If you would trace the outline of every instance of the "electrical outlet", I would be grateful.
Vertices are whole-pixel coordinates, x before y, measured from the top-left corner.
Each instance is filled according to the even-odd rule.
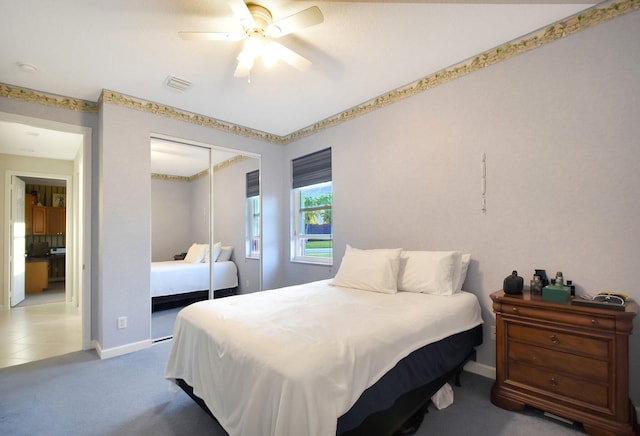
[[[117,325],[118,329],[123,329],[127,327],[127,318],[126,316],[122,316],[117,318]]]
[[[246,279],[246,288],[250,288],[250,280],[248,279]]]
[[[490,329],[491,333],[491,340],[495,341],[496,339],[496,327],[495,325],[491,325]]]

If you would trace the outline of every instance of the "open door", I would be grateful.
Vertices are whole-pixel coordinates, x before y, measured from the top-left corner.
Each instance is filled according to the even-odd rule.
[[[10,252],[11,275],[10,282],[10,306],[15,306],[25,299],[25,198],[25,182],[12,174],[11,179],[11,190],[10,233],[11,237]]]

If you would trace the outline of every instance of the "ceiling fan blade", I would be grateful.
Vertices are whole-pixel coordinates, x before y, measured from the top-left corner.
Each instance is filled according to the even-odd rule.
[[[307,69],[312,65],[311,61],[310,61],[292,50],[276,42],[271,41],[269,44],[274,51],[277,52],[278,57],[288,64],[301,71],[305,71]]]
[[[324,20],[323,14],[317,6],[313,6],[294,14],[271,23],[266,30],[266,34],[269,36],[278,37],[283,36],[314,25],[322,23]]]
[[[240,21],[244,28],[249,29],[253,29],[257,26],[252,15],[246,4],[243,0],[228,0],[228,3],[234,14]]]
[[[250,68],[248,68],[248,66],[242,62],[238,62],[237,68],[236,69],[234,73],[234,77],[245,77],[249,76],[250,72]]]
[[[245,38],[244,34],[237,33],[221,32],[201,32],[183,31],[178,32],[181,39],[188,40],[205,40],[228,41],[237,41]]]

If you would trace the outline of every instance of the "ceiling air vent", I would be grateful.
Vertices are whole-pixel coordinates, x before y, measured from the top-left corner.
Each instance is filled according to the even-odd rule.
[[[166,81],[166,85],[171,88],[181,91],[184,91],[188,89],[192,86],[192,83],[184,79],[179,78],[174,76],[168,76],[167,80]]]

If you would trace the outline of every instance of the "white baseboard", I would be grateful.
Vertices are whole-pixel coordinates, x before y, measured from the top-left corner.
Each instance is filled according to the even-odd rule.
[[[107,349],[103,349],[99,343],[96,343],[96,350],[98,355],[100,359],[106,359],[130,353],[144,349],[152,347],[152,342],[149,338],[148,340],[141,341]]]
[[[470,361],[464,366],[464,370],[482,376],[495,380],[496,375],[496,371],[495,367],[483,364],[478,363],[474,361]]]

